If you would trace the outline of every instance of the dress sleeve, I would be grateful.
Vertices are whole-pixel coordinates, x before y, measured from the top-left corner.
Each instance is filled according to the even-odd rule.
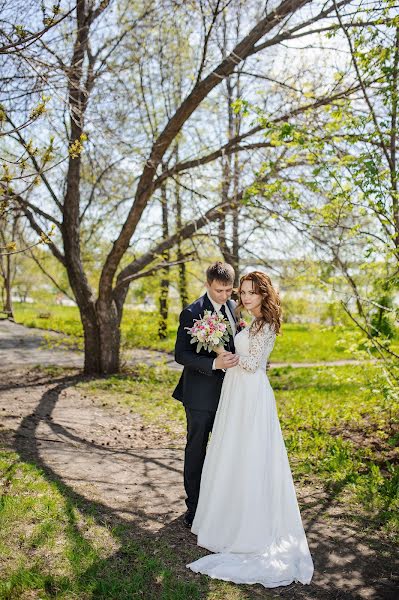
[[[249,330],[249,356],[239,356],[239,366],[246,371],[253,373],[259,368],[263,357],[268,356],[272,350],[275,342],[276,334],[270,326],[266,324],[260,332],[256,333]]]

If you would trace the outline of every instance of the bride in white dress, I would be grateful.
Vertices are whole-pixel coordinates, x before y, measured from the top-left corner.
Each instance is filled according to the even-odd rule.
[[[238,333],[234,341],[240,364],[227,370],[202,473],[199,501],[191,531],[198,536],[198,545],[215,553],[202,558],[186,566],[195,571],[219,579],[248,584],[260,583],[267,588],[287,585],[295,581],[309,584],[313,574],[313,565],[301,519],[286,450],[279,423],[273,391],[266,375],[266,365],[280,327],[281,313],[279,297],[268,276],[255,270],[241,278],[239,290],[240,302],[237,311],[244,306],[253,316],[252,324]]]

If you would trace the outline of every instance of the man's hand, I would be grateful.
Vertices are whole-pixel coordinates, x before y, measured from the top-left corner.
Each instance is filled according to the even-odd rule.
[[[226,369],[234,367],[238,365],[239,360],[239,356],[230,352],[224,352],[220,354],[219,353],[215,361],[215,365],[216,369]]]

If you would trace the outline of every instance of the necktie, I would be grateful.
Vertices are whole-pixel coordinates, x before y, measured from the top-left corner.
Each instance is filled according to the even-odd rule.
[[[223,304],[220,309],[220,311],[224,318],[230,325],[231,326],[226,310],[226,306]],[[232,343],[231,345],[232,339],[232,337],[229,333],[229,340],[227,346],[227,350],[231,351],[232,347]]]
[[[228,317],[226,312],[226,308],[224,304],[223,304],[220,309],[220,311],[225,319],[229,322]]]

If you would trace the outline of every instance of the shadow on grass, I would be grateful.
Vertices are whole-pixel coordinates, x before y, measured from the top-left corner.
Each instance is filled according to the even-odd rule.
[[[185,569],[185,564],[205,554],[204,550],[197,548],[194,536],[183,528],[180,517],[155,532],[140,524],[148,523],[150,515],[139,508],[133,507],[134,521],[123,518],[119,511],[99,501],[89,501],[64,481],[61,475],[45,462],[40,453],[37,429],[43,418],[58,433],[74,442],[84,444],[89,451],[97,449],[106,454],[116,451],[89,442],[77,436],[61,425],[51,422],[51,416],[63,391],[82,381],[83,377],[73,375],[49,381],[52,387],[43,394],[34,411],[23,419],[15,437],[14,446],[22,460],[40,469],[49,482],[56,485],[66,504],[67,529],[72,576],[44,575],[33,569],[22,578],[32,589],[45,589],[48,598],[55,598],[63,594],[65,598],[131,600],[138,597],[147,600],[184,600],[209,597],[212,593],[212,585],[209,579],[195,575]],[[214,598],[226,600],[230,597],[239,600],[279,597],[293,599],[353,599],[362,597],[379,598],[389,600],[397,597],[389,576],[390,568],[384,559],[364,553],[361,539],[344,526],[326,526],[325,516],[337,496],[347,484],[344,480],[340,486],[318,500],[316,495],[308,500],[309,504],[303,511],[305,526],[315,563],[315,578],[310,586],[293,585],[271,591],[259,586],[240,586],[240,596],[223,592],[223,583]],[[101,558],[90,542],[84,537],[77,522],[76,510],[91,518],[102,527],[106,526],[111,532],[117,548],[108,558]],[[180,470],[173,469],[176,485],[180,485]],[[157,468],[163,470],[171,467],[160,461],[156,461]],[[157,481],[152,481],[152,494],[157,492]],[[16,598],[11,588],[9,598]],[[15,572],[14,579],[21,575]],[[42,378],[38,385],[45,383]]]

